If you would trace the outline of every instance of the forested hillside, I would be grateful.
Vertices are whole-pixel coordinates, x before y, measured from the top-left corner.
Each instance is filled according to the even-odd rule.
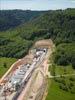
[[[75,65],[74,63],[75,59],[75,47],[74,49],[75,45],[75,9],[65,9],[67,10],[62,10],[50,11],[44,12],[46,13],[42,15],[37,18],[35,18],[32,20],[31,20],[24,24],[14,29],[8,30],[5,32],[0,32],[0,57],[11,57],[20,58],[24,56],[25,56],[25,55],[28,51],[28,50],[36,40],[41,39],[45,39],[43,38],[47,39],[51,38],[54,42],[57,47],[55,58],[58,57],[58,59],[57,60],[61,59],[61,56],[64,55],[66,55],[67,58],[65,58],[65,56],[62,57],[63,60],[62,61],[66,60],[65,63],[65,65],[68,64],[72,63],[74,67]],[[59,55],[59,48],[61,51],[61,46],[63,49],[63,50]],[[56,61],[58,62],[54,61],[58,64],[62,64],[62,62],[60,61]],[[71,50],[69,51],[68,52],[71,52],[67,54],[67,49],[68,50]],[[74,47],[71,49],[69,48]],[[71,62],[73,61],[73,63]],[[72,58],[72,61],[71,60]],[[67,62],[68,60],[68,63]]]
[[[41,14],[45,12],[43,11],[32,11],[28,10],[24,11],[25,10],[0,10],[0,31],[2,31],[6,30],[10,28],[13,28],[21,24],[25,23],[30,20],[37,17]]]

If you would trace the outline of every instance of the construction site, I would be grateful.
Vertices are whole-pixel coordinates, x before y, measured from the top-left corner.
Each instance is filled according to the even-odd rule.
[[[0,100],[45,100],[45,97],[44,96],[47,90],[47,79],[46,79],[48,74],[49,60],[50,55],[51,55],[53,50],[52,49],[54,48],[53,44],[51,40],[39,40],[41,41],[37,41],[29,51],[28,56],[27,54],[24,58],[20,59],[11,66],[10,68],[4,75],[0,80]]]

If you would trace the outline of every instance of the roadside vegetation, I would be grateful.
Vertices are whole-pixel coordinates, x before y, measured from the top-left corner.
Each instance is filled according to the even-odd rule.
[[[13,58],[11,58],[1,57],[0,60],[0,79],[10,67],[17,59]]]

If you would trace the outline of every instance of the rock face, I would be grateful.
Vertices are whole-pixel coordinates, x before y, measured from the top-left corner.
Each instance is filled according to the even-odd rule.
[[[48,39],[44,40],[40,40],[37,42],[36,42],[34,46],[37,47],[48,47],[48,48],[52,46],[53,42],[52,44],[52,40]]]

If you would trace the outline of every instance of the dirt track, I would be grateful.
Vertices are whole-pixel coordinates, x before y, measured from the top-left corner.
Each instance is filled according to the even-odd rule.
[[[29,87],[29,91],[28,96],[24,96],[28,98],[23,99],[26,100],[42,100],[42,98],[45,100],[47,93],[47,86],[46,82],[47,84],[46,80],[47,82],[46,77],[48,74],[48,70],[49,64],[48,64],[50,56],[52,53],[52,47],[53,46],[49,47],[47,54],[44,60],[40,65],[39,67],[38,65],[38,74],[36,78],[33,82],[30,88]],[[37,43],[36,45],[38,45]],[[45,41],[44,40],[44,42],[45,42]],[[48,41],[47,40],[47,42],[48,42]],[[40,42],[39,41],[39,43],[40,43]],[[41,46],[41,45],[40,44],[40,46]],[[37,97],[38,97],[38,98],[37,99]]]

